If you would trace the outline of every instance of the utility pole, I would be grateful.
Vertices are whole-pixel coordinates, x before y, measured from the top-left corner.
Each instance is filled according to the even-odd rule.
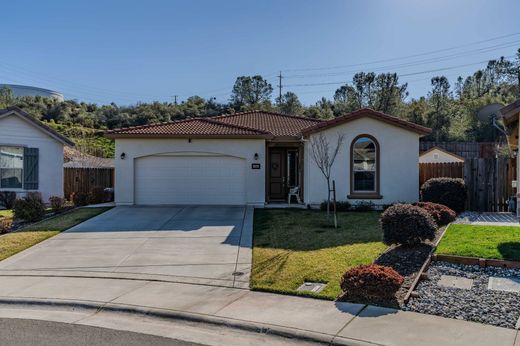
[[[281,104],[282,100],[282,73],[280,70],[279,74],[278,79],[279,77],[279,85],[278,83],[279,90],[279,94],[278,103]]]
[[[174,104],[177,105],[177,99],[178,95],[174,95],[172,96],[174,99]]]

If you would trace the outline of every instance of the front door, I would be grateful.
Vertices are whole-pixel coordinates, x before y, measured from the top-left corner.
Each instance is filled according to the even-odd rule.
[[[287,166],[287,154],[286,149],[278,148],[271,148],[269,152],[269,178],[268,184],[269,189],[268,192],[269,200],[283,200],[287,199],[288,193],[286,181],[287,174],[286,170]]]

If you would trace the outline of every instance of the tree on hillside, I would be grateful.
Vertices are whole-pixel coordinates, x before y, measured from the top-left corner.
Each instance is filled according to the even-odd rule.
[[[288,114],[297,115],[302,114],[303,110],[303,106],[299,100],[297,95],[293,92],[287,92],[282,95],[281,99],[278,100],[278,105],[277,107],[280,112]]]
[[[407,89],[407,83],[400,85],[398,77],[396,73],[387,73],[385,74],[379,74],[376,78],[375,82],[374,99],[373,105],[376,110],[386,113],[395,115],[396,111],[401,105],[408,94]]]
[[[0,109],[9,107],[14,105],[15,98],[11,89],[7,87],[3,86],[5,87],[0,88]]]
[[[273,90],[272,86],[260,75],[256,75],[254,76],[241,76],[237,78],[232,90],[231,101],[232,104],[239,109],[244,108],[252,108],[264,102],[270,102],[270,98]]]
[[[449,110],[450,99],[451,99],[450,85],[446,77],[443,76],[431,78],[432,89],[428,94],[430,106],[430,111],[427,118],[427,125],[433,130],[432,133],[433,138],[437,141],[444,140],[447,138],[449,125],[450,125]]]

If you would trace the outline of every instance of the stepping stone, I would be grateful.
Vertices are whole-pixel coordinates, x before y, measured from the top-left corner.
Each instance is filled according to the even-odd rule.
[[[311,282],[305,282],[296,290],[302,292],[308,291],[307,292],[319,293],[325,288],[326,284],[325,283]]]
[[[520,293],[520,278],[516,278],[490,277],[489,280],[488,285],[488,289],[490,290],[494,290],[511,292]]]
[[[438,280],[438,285],[451,288],[466,289],[468,290],[472,288],[473,283],[473,279],[469,279],[467,278],[448,275],[442,275],[439,281]]]

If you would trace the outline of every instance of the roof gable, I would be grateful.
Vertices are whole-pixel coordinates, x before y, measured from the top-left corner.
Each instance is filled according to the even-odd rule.
[[[64,145],[70,146],[74,146],[74,144],[71,140],[64,136],[59,133],[44,123],[38,120],[22,110],[17,107],[8,107],[8,108],[0,110],[0,120],[9,116],[16,116],[25,121],[25,122],[43,132],[52,138]]]
[[[213,137],[228,138],[242,137],[251,138],[270,138],[271,136],[269,132],[238,125],[228,124],[207,118],[192,118],[177,121],[153,124],[111,130],[106,132],[106,136],[110,138],[137,137],[160,137],[164,138],[187,137],[200,137],[209,138]]]
[[[311,127],[305,129],[301,132],[306,136],[318,132],[365,117],[367,117],[390,124],[391,125],[403,128],[403,129],[417,133],[420,135],[426,135],[431,133],[431,129],[390,115],[368,108],[364,108],[327,121],[321,122]]]

